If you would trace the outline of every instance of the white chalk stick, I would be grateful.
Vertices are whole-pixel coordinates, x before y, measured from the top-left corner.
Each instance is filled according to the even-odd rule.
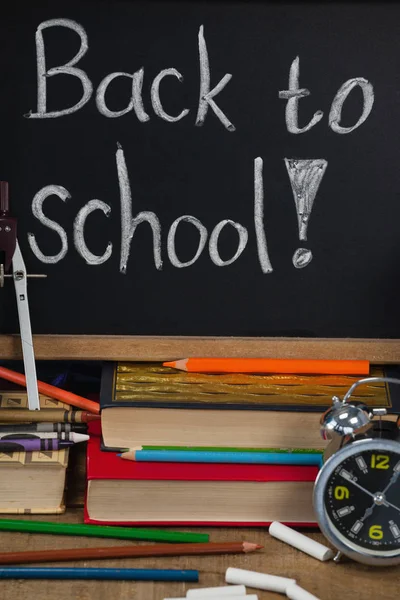
[[[191,589],[187,591],[186,598],[194,598],[199,599],[200,597],[225,596],[246,596],[246,589],[244,585],[238,585],[236,586],[225,586],[206,588],[201,588]]]
[[[283,593],[286,593],[287,587],[291,584],[296,583],[296,580],[257,572],[234,568],[228,568],[226,572],[225,579],[227,583],[240,584],[254,588]]]
[[[306,590],[295,584],[288,586],[286,593],[287,597],[291,600],[319,600],[317,597],[310,593]]]
[[[258,600],[258,596],[254,594],[237,596],[235,595],[231,596],[227,594],[221,594],[223,595],[203,596],[195,596],[196,600]],[[187,600],[187,596],[186,599],[184,600]]]
[[[278,522],[273,522],[269,528],[269,533],[274,537],[321,561],[325,561],[330,559],[334,556],[334,552],[329,548],[294,530]]]
[[[164,598],[164,600],[186,600],[186,597],[180,598],[175,597],[173,598]]]

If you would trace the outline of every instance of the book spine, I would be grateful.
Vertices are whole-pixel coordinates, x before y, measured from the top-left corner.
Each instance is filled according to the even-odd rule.
[[[26,392],[4,391],[0,391],[0,409],[28,409],[28,396]],[[55,409],[74,410],[71,406],[62,401],[51,398],[42,394],[39,394],[40,409]]]

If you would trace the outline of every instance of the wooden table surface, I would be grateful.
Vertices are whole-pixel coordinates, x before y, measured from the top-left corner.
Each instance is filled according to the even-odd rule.
[[[399,598],[400,566],[383,569],[365,566],[346,560],[338,565],[332,562],[322,563],[269,536],[265,528],[215,528],[199,529],[191,528],[190,531],[206,531],[210,533],[210,541],[246,540],[265,545],[263,550],[253,554],[210,556],[169,557],[88,561],[58,563],[58,566],[105,566],[110,567],[198,569],[200,578],[198,584],[161,582],[39,581],[6,580],[0,582],[0,600],[25,600],[29,597],[44,600],[56,599],[61,600],[162,600],[169,597],[183,597],[188,589],[194,587],[208,587],[224,585],[224,573],[229,566],[293,578],[303,587],[321,600],[370,600]],[[15,551],[115,545],[128,545],[133,542],[122,540],[0,532],[0,546],[3,551]],[[69,475],[68,503],[69,507],[64,515],[51,517],[36,515],[25,519],[78,523],[83,521],[82,507],[84,456],[82,450],[72,457]],[[257,593],[259,600],[276,599],[284,597],[279,594],[248,588],[248,593]],[[306,532],[311,537],[324,543],[322,535],[315,530]]]

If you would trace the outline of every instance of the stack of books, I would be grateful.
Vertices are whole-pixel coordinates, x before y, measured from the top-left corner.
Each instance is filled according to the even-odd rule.
[[[281,375],[199,374],[182,372],[156,363],[109,363],[104,366],[100,397],[102,413],[101,428],[95,423],[88,447],[86,523],[201,525],[265,525],[275,520],[290,524],[313,525],[315,521],[312,505],[313,484],[318,472],[324,445],[319,429],[320,414],[330,406],[333,395],[342,396],[359,377],[335,375]],[[390,406],[392,401],[389,390],[384,383],[374,383],[357,388],[356,398],[371,406]],[[382,368],[371,368],[371,376],[383,375]],[[130,448],[130,460],[124,460],[121,451]],[[211,465],[212,454],[218,458]]]
[[[50,448],[57,431],[72,431],[72,427],[69,423],[57,424],[57,415],[73,414],[71,406],[39,393],[41,419],[46,422],[42,425],[29,422],[31,413],[28,409],[28,400],[26,390],[19,390],[17,386],[3,382],[0,391],[0,445],[3,441],[0,453],[0,513],[29,514],[59,514],[65,512],[65,486],[69,457],[69,447],[55,450],[45,448],[46,444]],[[29,451],[12,440],[28,441],[39,439],[43,447],[35,451]],[[78,425],[79,431],[84,434],[86,427],[83,423]],[[59,435],[68,439],[69,433]],[[77,431],[76,425],[73,430]]]

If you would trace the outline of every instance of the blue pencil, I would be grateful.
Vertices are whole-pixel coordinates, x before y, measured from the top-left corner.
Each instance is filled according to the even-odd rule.
[[[244,452],[197,451],[183,450],[132,450],[119,454],[121,458],[138,462],[176,462],[199,463],[219,463],[252,464],[289,465],[311,465],[322,466],[322,455],[315,453],[307,453]]]
[[[198,582],[198,571],[194,570],[167,570],[161,569],[97,568],[70,568],[36,567],[12,567],[8,568],[0,568],[0,579],[61,579],[70,580],[74,579],[89,580],[122,580],[145,581],[167,581]]]

